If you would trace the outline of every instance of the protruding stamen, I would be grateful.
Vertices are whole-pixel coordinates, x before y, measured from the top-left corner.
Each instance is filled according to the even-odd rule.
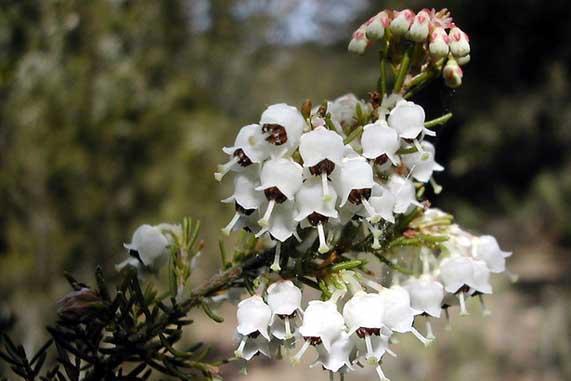
[[[431,341],[436,339],[435,335],[434,335],[431,322],[427,318],[426,323],[426,338]]]
[[[391,356],[395,358],[396,358],[399,356],[389,348],[387,348],[385,349],[386,353],[387,353]]]
[[[378,361],[376,357],[375,357],[373,348],[370,335],[366,334],[364,338],[366,346],[367,352],[366,356],[367,362],[371,365],[375,365]]]
[[[294,238],[300,243],[302,242],[302,240],[298,233],[296,232],[298,231],[294,231],[293,234]]]
[[[255,234],[256,239],[257,238],[259,238],[264,234],[268,232],[268,229],[266,228],[261,229],[258,233]]]
[[[320,243],[318,251],[322,254],[328,252],[330,249],[328,245],[327,244],[325,236],[323,224],[320,221],[317,226],[318,233],[319,237],[319,241]]]
[[[462,315],[464,316],[469,314],[466,308],[464,292],[459,292],[458,295],[458,297],[460,305],[460,315]]]
[[[369,219],[372,223],[376,223],[379,222],[381,217],[377,214],[375,210],[370,204],[367,199],[364,198],[363,197],[361,201],[366,210],[369,215]]]
[[[505,273],[509,278],[512,283],[514,283],[518,281],[519,277],[518,275],[506,269],[505,272]]]
[[[292,357],[291,362],[294,366],[295,365],[299,363],[301,358],[310,346],[310,340],[306,340],[303,345],[302,347],[294,357]]]
[[[274,271],[277,272],[281,270],[280,262],[281,246],[281,242],[277,242],[275,252],[274,259],[273,263],[270,268]]]
[[[236,357],[243,358],[243,351],[247,341],[248,337],[249,336],[243,336],[240,343],[238,348],[236,349],[234,353]]]
[[[448,331],[451,331],[452,329],[452,328],[451,320],[448,308],[446,308],[444,309],[446,321],[446,325],[445,329]]]
[[[218,165],[217,171],[214,175],[215,179],[220,182],[224,176],[224,175],[228,173],[234,165],[238,163],[239,159],[237,156],[233,156],[229,161],[224,164],[220,165]]]
[[[328,177],[326,172],[322,172],[321,175],[323,194],[323,198],[322,198],[324,202],[328,203],[332,201],[332,197],[329,191]]]
[[[288,339],[292,337],[291,328],[289,317],[290,316],[285,316],[284,320],[285,328],[285,339]]]
[[[333,371],[329,371],[329,381],[333,381],[335,380],[334,375],[335,373]]]
[[[391,380],[387,378],[383,372],[380,365],[377,365],[376,367],[376,371],[379,377],[380,381],[389,381]]]
[[[443,188],[443,187],[436,182],[432,176],[429,180],[435,194],[440,194]]]
[[[483,295],[481,294],[478,295],[482,310],[482,314],[485,318],[486,317],[491,315],[491,310],[487,308],[486,304],[485,304]]]
[[[372,225],[370,222],[365,220],[368,228],[373,237],[373,243],[371,247],[373,249],[380,249],[381,247],[379,239],[382,234],[381,230]]]
[[[221,230],[223,234],[229,236],[233,228],[236,224],[241,216],[240,213],[236,212],[230,222]]]
[[[423,161],[428,159],[426,152],[425,152],[420,143],[418,140],[419,139],[415,139],[414,138],[413,143],[417,150],[421,155],[421,160]]]
[[[411,329],[411,333],[420,341],[425,345],[423,346],[427,346],[431,344],[432,340],[428,339],[421,334],[416,328],[412,327]]]
[[[263,217],[259,220],[258,219],[258,223],[261,227],[266,228],[269,226],[269,220],[271,216],[273,210],[276,203],[277,202],[273,199],[269,201],[268,206],[265,212]]]

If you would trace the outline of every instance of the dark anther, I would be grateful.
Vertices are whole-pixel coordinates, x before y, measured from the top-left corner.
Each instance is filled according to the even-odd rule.
[[[356,205],[362,204],[361,203],[363,198],[364,199],[368,199],[371,195],[371,188],[365,188],[361,189],[353,189],[350,193],[348,197],[348,200],[352,203]]]
[[[373,91],[368,93],[370,102],[375,109],[379,107],[381,104],[382,99],[381,94],[377,91]]]
[[[244,167],[248,166],[252,164],[252,162],[248,156],[246,155],[242,149],[238,149],[234,151],[233,156],[238,158],[238,164]]]
[[[322,343],[322,341],[320,337],[304,337],[305,340],[310,342],[311,345],[316,346]]]
[[[251,215],[256,209],[248,209],[244,208],[241,206],[236,202],[235,203],[235,210],[241,214],[247,216]]]
[[[293,314],[288,315],[284,314],[277,314],[278,317],[283,320],[287,317],[291,319],[291,318],[295,318],[297,314],[297,310],[292,313]]]
[[[363,338],[366,336],[370,336],[374,335],[379,336],[380,334],[380,328],[367,328],[361,327],[356,330],[357,335],[361,338]]]
[[[271,134],[265,139],[270,143],[278,146],[286,143],[288,139],[286,131],[284,127],[278,124],[264,124],[262,127],[262,132]]]
[[[311,225],[316,226],[320,223],[325,223],[328,221],[328,217],[320,214],[316,212],[312,212],[307,218]]]
[[[258,331],[256,331],[251,333],[247,336],[250,338],[257,338],[260,334],[260,332]]]
[[[335,168],[335,164],[331,161],[327,159],[324,159],[314,166],[309,168],[309,170],[312,175],[320,175],[325,172],[328,176],[332,173]]]
[[[383,154],[374,159],[375,164],[381,165],[387,162],[389,158],[388,157],[386,154]]]
[[[269,187],[271,188],[266,188],[264,191],[265,195],[268,200],[274,200],[278,203],[282,203],[286,201],[287,197],[276,187]]]

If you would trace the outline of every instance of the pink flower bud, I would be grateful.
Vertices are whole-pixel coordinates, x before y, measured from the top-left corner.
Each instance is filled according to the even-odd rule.
[[[366,37],[370,39],[379,39],[383,38],[386,29],[390,24],[390,19],[388,15],[387,11],[382,11],[376,15],[371,18],[364,24],[366,32]]]
[[[354,32],[351,40],[348,46],[348,50],[353,53],[360,54],[364,53],[368,45],[368,40],[365,33],[365,28],[362,26]]]
[[[426,40],[428,36],[429,32],[430,16],[426,10],[422,10],[416,15],[408,33],[408,38],[413,41],[418,42],[422,42]]]
[[[415,14],[409,9],[405,9],[396,13],[396,17],[391,21],[390,28],[393,33],[398,36],[406,33],[409,29],[415,18]]]
[[[447,56],[449,51],[448,40],[448,36],[444,28],[436,27],[433,31],[430,36],[430,40],[429,49],[431,54],[436,58],[442,58]]]
[[[448,60],[443,70],[443,75],[446,85],[451,88],[455,88],[459,87],[462,83],[463,72],[455,59],[452,57],[448,59]]]
[[[466,33],[464,33],[461,29],[457,27],[453,27],[450,31],[448,37],[449,35],[449,44],[451,53],[456,57],[463,57],[469,54],[470,50],[469,39]]]

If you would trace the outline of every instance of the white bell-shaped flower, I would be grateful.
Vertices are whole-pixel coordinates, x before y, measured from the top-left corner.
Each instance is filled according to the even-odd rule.
[[[420,143],[422,151],[418,151],[407,155],[403,155],[402,159],[404,164],[409,168],[412,177],[418,181],[426,183],[430,180],[434,171],[444,171],[443,167],[435,161],[435,148],[430,142],[424,141]]]
[[[390,128],[385,120],[378,120],[376,123],[365,125],[361,139],[361,145],[363,149],[363,156],[374,161],[380,165],[389,160],[395,165],[400,165],[400,159],[397,153],[400,147],[400,143],[398,134],[396,130],[392,128]]]
[[[391,223],[395,222],[394,214],[393,213],[396,201],[396,199],[389,189],[376,183],[372,189],[372,195],[368,201],[370,205],[373,209],[373,213],[370,213],[364,206],[358,209],[356,212],[359,216],[366,217],[369,223],[368,224],[369,229],[373,235],[374,241],[372,247],[374,249],[380,248],[379,240],[382,234],[382,231],[375,227],[375,224],[381,220],[381,219]]]
[[[442,309],[442,303],[445,295],[443,285],[428,274],[424,274],[417,278],[412,278],[405,283],[404,287],[410,295],[411,307],[416,310],[422,313],[436,318],[440,317]]]
[[[379,294],[383,299],[385,307],[385,310],[383,318],[383,323],[389,330],[401,333],[411,332],[415,337],[425,345],[429,345],[431,341],[423,336],[413,326],[414,318],[419,312],[411,307],[410,297],[405,288],[394,284],[392,287],[382,289]]]
[[[262,228],[256,235],[256,237],[260,237],[267,232],[276,242],[274,262],[271,266],[272,270],[277,271],[281,270],[280,263],[281,257],[281,243],[284,242],[296,233],[297,222],[295,220],[295,209],[293,201],[287,201],[275,206],[267,225]]]
[[[389,347],[390,339],[391,335],[388,335],[381,331],[381,335],[376,335],[370,336],[370,340],[372,349],[367,348],[367,344],[365,340],[354,340],[356,344],[358,361],[370,362],[371,364],[375,364],[379,362],[386,353],[394,357],[398,357]]]
[[[271,331],[272,335],[281,340],[288,339],[292,337],[295,330],[293,318],[296,316],[296,313],[301,311],[301,305],[302,293],[300,289],[294,285],[292,281],[286,280],[276,282],[270,285],[267,290],[267,301],[272,311]]]
[[[322,344],[327,351],[331,350],[333,341],[337,339],[345,329],[344,319],[337,309],[337,304],[333,301],[324,301],[314,300],[309,302],[308,306],[304,313],[302,324],[298,331],[305,340],[303,346],[297,354],[292,359],[293,362],[298,362],[310,345],[316,345]]]
[[[343,133],[343,129],[352,127],[356,121],[355,115],[357,107],[361,107],[362,111],[366,112],[368,106],[362,102],[353,94],[346,94],[337,98],[333,101],[328,102],[327,107],[327,112],[331,115],[331,119],[336,128],[337,132],[341,134]]]
[[[308,168],[312,175],[321,177],[323,192],[323,197],[326,199],[330,197],[329,184],[328,176],[332,173],[336,166],[341,164],[345,148],[342,137],[334,131],[329,130],[324,127],[317,127],[317,128],[301,136],[299,151],[304,163],[304,167]]]
[[[401,100],[396,105],[389,115],[388,122],[389,126],[397,131],[400,137],[404,139],[415,139],[423,132],[429,135],[433,135],[434,133],[424,127],[425,117],[424,109],[420,106],[411,101]]]
[[[415,42],[424,42],[427,38],[429,33],[430,21],[430,16],[426,10],[422,10],[417,13],[411,26],[406,36],[411,40]]]
[[[467,311],[465,303],[466,294],[470,294],[475,292],[487,294],[492,293],[492,288],[489,281],[490,277],[490,272],[487,267],[485,262],[477,260],[467,256],[456,255],[442,259],[440,266],[440,279],[441,279],[446,291],[457,295],[460,305],[462,315],[466,315]]]
[[[494,237],[489,235],[484,235],[474,240],[473,253],[474,257],[485,262],[491,273],[500,273],[504,272],[506,267],[505,264],[507,257],[511,256],[512,252],[502,251]]]
[[[311,366],[312,367],[320,365],[325,369],[334,372],[342,371],[344,369],[352,369],[350,357],[353,351],[355,344],[350,335],[343,331],[342,331],[338,337],[331,342],[331,348],[327,351],[324,346],[316,346],[318,357]]]
[[[266,136],[266,140],[272,147],[272,154],[279,156],[292,152],[297,148],[305,126],[305,120],[297,108],[288,105],[284,103],[270,105],[261,115],[260,123],[262,131]]]
[[[236,212],[232,219],[226,227],[222,229],[223,233],[227,235],[235,228],[240,218],[251,215],[254,211],[258,210],[265,201],[264,194],[255,189],[259,184],[259,170],[253,166],[244,171],[237,173],[234,179],[234,191],[232,195],[221,202],[226,203],[234,203],[235,205]]]
[[[303,168],[291,159],[279,158],[274,158],[265,162],[260,175],[261,185],[255,188],[258,190],[263,191],[269,202],[264,215],[259,222],[263,228],[268,227],[273,210],[276,204],[280,204],[288,200],[293,200],[295,194],[301,187],[303,180]]]
[[[331,217],[334,219],[338,218],[338,213],[335,207],[337,198],[337,194],[333,188],[329,190],[329,198],[323,199],[321,191],[322,191],[320,182],[316,179],[309,179],[304,182],[301,188],[296,195],[296,204],[299,211],[295,219],[299,222],[307,219],[309,223],[317,228],[320,243],[318,252],[324,253],[330,250],[326,242],[325,231],[325,225]]]
[[[453,256],[445,258],[441,261],[439,269],[440,269],[440,277],[447,292],[454,293],[458,292],[459,290],[473,281],[473,259],[469,257],[460,255],[453,255]]]
[[[269,156],[269,145],[262,134],[260,126],[256,124],[251,124],[241,128],[237,135],[233,146],[229,147],[224,147],[223,151],[231,157],[229,161],[223,165],[219,165],[214,177],[220,182],[224,175],[230,171],[240,171],[250,166],[254,163],[260,163]]]
[[[366,351],[365,358],[372,364],[376,364],[380,358],[377,358],[371,337],[380,335],[384,325],[383,322],[385,306],[383,298],[378,293],[367,293],[363,291],[358,291],[345,305],[343,309],[343,315],[350,334],[356,333],[358,337],[365,341]]]
[[[398,214],[406,213],[412,206],[423,207],[416,199],[416,194],[414,184],[406,178],[393,174],[390,178],[386,185],[388,189],[394,196],[396,201],[395,203],[394,212]]]
[[[375,185],[372,168],[364,159],[344,159],[339,172],[334,178],[337,190],[341,192],[340,205],[342,208],[348,201],[354,205],[362,205],[372,218],[375,214],[374,208],[369,204],[368,200],[371,195],[373,186]]]
[[[449,39],[449,43],[450,51],[455,57],[464,57],[470,53],[470,48],[469,39],[466,33],[461,30],[461,29],[457,27],[452,27],[448,35]]]
[[[268,330],[269,325],[272,314],[270,307],[266,304],[260,296],[255,295],[241,301],[238,305],[237,314],[238,325],[237,332],[241,337],[241,341],[235,353],[237,357],[248,359],[252,358],[255,354],[261,351],[268,355],[268,352],[261,345],[270,341]],[[256,340],[260,334],[263,339]],[[250,345],[247,347],[248,341]]]
[[[158,227],[145,224],[140,226],[135,230],[130,243],[125,243],[124,246],[127,250],[137,252],[139,258],[144,265],[148,267],[158,266],[164,261],[168,253],[169,241],[165,235],[161,231]]]
[[[415,18],[415,14],[409,9],[406,9],[401,11],[396,11],[396,15],[392,21],[391,20],[390,28],[394,35],[399,36],[404,35],[409,29]]]

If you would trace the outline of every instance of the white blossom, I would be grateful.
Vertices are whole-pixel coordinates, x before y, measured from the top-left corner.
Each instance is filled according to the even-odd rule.
[[[144,265],[148,267],[158,266],[165,261],[168,252],[169,242],[168,238],[164,235],[158,227],[145,224],[140,226],[135,230],[130,243],[125,243],[124,246],[127,250],[137,252],[139,258]]]
[[[247,360],[251,359],[256,353],[261,352],[269,357],[269,350],[266,345],[270,340],[268,329],[272,313],[270,308],[259,295],[255,295],[243,300],[238,304],[237,317],[238,323],[237,332],[241,337],[241,341],[235,353],[237,357],[241,357]]]
[[[396,154],[400,147],[400,143],[398,134],[396,130],[392,128],[390,128],[385,120],[380,119],[376,122],[365,126],[363,132],[361,139],[361,145],[363,149],[363,156],[369,159],[374,160],[382,164],[387,159],[391,161],[394,165],[399,165],[400,161],[399,156]]]
[[[288,280],[272,283],[267,290],[267,302],[272,312],[271,325],[271,334],[280,340],[292,338],[294,329],[293,324],[296,313],[301,311],[301,304],[302,294],[301,290]]]
[[[511,252],[502,251],[499,246],[496,239],[492,236],[488,235],[484,235],[474,240],[473,247],[473,256],[485,262],[491,273],[500,273],[505,271],[505,262],[507,257],[511,256]]]
[[[261,115],[260,123],[262,132],[266,137],[266,141],[269,142],[274,156],[280,156],[291,153],[298,147],[300,138],[303,132],[305,124],[305,120],[297,108],[288,105],[284,103],[270,105]]]
[[[407,155],[403,155],[403,163],[410,169],[411,175],[413,178],[421,182],[428,182],[432,176],[434,171],[444,171],[443,167],[435,161],[435,148],[430,142],[424,141],[421,144],[422,151],[418,151]]]

